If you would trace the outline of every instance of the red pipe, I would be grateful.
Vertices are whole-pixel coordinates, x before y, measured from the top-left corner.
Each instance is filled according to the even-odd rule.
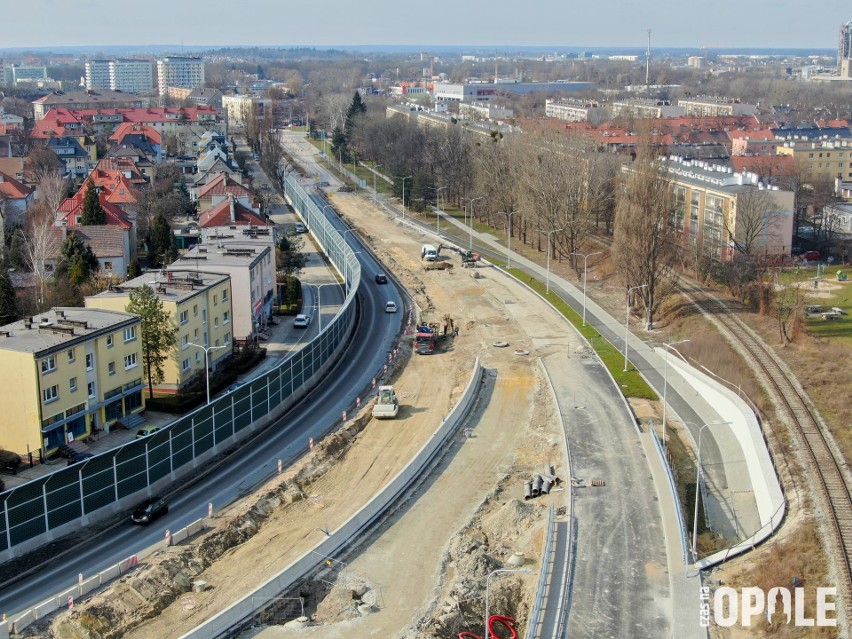
[[[518,635],[514,627],[515,619],[501,615],[493,615],[489,617],[488,622],[489,634],[491,638],[500,639],[500,638],[495,631],[494,625],[498,623],[511,632],[511,637],[506,639],[517,639]],[[483,639],[483,638],[470,632],[465,631],[458,634],[458,639]]]

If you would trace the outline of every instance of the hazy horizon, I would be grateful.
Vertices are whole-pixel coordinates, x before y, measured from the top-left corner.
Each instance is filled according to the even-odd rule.
[[[459,3],[446,0],[433,0],[429,5],[403,6],[384,0],[361,0],[357,3],[329,0],[314,14],[307,5],[283,5],[277,0],[253,0],[234,10],[231,1],[207,0],[201,13],[195,3],[149,0],[139,8],[98,0],[77,0],[72,6],[58,0],[29,0],[4,7],[3,50],[35,48],[57,50],[72,47],[175,47],[194,48],[247,47],[413,47],[415,42],[432,42],[419,47],[488,47],[608,48],[645,49],[648,29],[652,29],[652,48],[829,50],[836,47],[840,25],[852,19],[852,6],[841,0],[823,0],[812,4],[809,11],[793,0],[719,0],[715,3],[690,6],[671,0],[654,0],[644,3],[612,0],[603,12],[592,6],[570,6],[560,0],[535,0],[519,12],[517,4],[501,0]],[[92,16],[92,28],[86,28],[86,16]],[[175,44],[152,45],[157,41]]]

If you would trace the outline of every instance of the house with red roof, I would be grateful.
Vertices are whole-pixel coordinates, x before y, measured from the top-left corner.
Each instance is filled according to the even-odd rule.
[[[199,214],[199,227],[203,229],[212,229],[218,227],[231,229],[241,226],[250,226],[265,227],[271,224],[258,213],[238,202],[234,196],[230,194],[224,200]]]
[[[130,215],[116,204],[109,201],[107,194],[103,191],[99,191],[98,196],[106,218],[106,225],[121,230],[122,262],[126,267],[136,256],[137,237],[135,215]],[[82,228],[83,205],[86,189],[81,187],[73,196],[63,201],[56,213],[56,226],[68,229],[78,229]],[[106,259],[106,256],[102,256],[95,252],[99,259]],[[97,248],[93,245],[93,251]]]
[[[0,172],[0,213],[5,228],[15,225],[24,224],[26,211],[30,208],[34,200],[34,189],[23,184],[15,178],[4,173]]]
[[[210,208],[219,204],[230,196],[234,197],[236,201],[244,207],[252,209],[255,213],[259,213],[259,206],[255,201],[253,192],[224,172],[208,182],[193,189],[198,206],[198,211],[203,212]]]
[[[727,131],[727,134],[731,141],[731,152],[733,156],[756,155],[775,155],[777,147],[784,142],[778,140],[773,132],[768,128],[759,128],[761,129],[749,130],[740,129]]]

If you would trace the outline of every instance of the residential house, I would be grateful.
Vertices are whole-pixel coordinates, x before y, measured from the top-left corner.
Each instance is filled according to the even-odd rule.
[[[215,246],[195,245],[167,268],[171,271],[196,270],[230,276],[231,286],[233,290],[233,335],[238,344],[255,341],[266,327],[272,311],[275,283],[275,262],[273,250],[267,246],[230,240],[220,242]]]
[[[47,270],[53,271],[56,267],[61,256],[61,247],[66,238],[71,234],[75,235],[85,244],[90,246],[99,263],[99,271],[101,275],[111,278],[124,279],[127,275],[129,264],[131,258],[126,243],[126,233],[124,229],[118,226],[104,225],[79,225],[73,228],[69,228],[65,226],[51,228],[52,237],[46,242],[49,250],[45,263]]]
[[[54,152],[63,166],[64,174],[71,180],[78,181],[82,179],[89,173],[90,167],[90,155],[81,145],[78,139],[71,137],[64,137],[51,138],[46,141],[46,147]]]
[[[229,174],[223,173],[194,189],[191,193],[198,204],[198,210],[202,212],[228,199],[229,196],[233,196],[237,203],[258,213],[260,209],[255,202],[254,193],[242,184],[232,178]]]
[[[149,157],[153,157],[158,164],[163,159],[161,145],[161,134],[153,127],[149,125],[130,123],[132,122],[123,122],[109,138],[109,141],[121,146],[133,146],[137,148],[144,154]]]
[[[155,391],[175,393],[192,381],[205,375],[205,347],[209,347],[209,369],[214,370],[231,355],[233,348],[233,315],[231,283],[227,275],[205,272],[193,268],[164,271],[153,271],[113,287],[97,295],[85,298],[85,307],[118,310],[126,309],[131,293],[146,285],[152,288],[178,331],[175,342],[164,366],[164,380],[155,385]]]
[[[89,308],[55,308],[47,312],[0,327],[0,385],[4,390],[4,424],[0,444],[4,448],[21,454],[37,450],[48,456],[70,440],[86,437],[96,429],[107,430],[118,421],[130,426],[134,417],[145,408],[142,393],[142,359],[139,317],[128,313]]]
[[[5,226],[25,224],[25,213],[34,202],[34,189],[23,184],[15,178],[0,171],[0,211]]]
[[[126,267],[136,255],[136,233],[135,216],[132,220],[129,215],[116,204],[109,201],[107,192],[99,192],[98,196],[106,218],[106,226],[114,227],[120,230],[122,250],[122,261]],[[83,204],[86,190],[81,188],[71,197],[63,201],[56,213],[56,226],[71,229],[76,229],[82,227]],[[101,261],[115,256],[98,255],[95,245],[92,249]],[[125,275],[127,271],[118,274]]]

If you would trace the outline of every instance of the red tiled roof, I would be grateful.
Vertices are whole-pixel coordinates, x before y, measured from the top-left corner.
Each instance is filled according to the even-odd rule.
[[[123,122],[109,138],[110,141],[114,141],[121,144],[125,136],[132,134],[144,135],[151,143],[157,145],[161,144],[161,138],[160,133],[153,128],[144,124],[139,124],[131,122]]]
[[[775,138],[775,134],[768,128],[759,128],[761,129],[743,130],[745,129],[730,130],[727,132],[728,136],[731,140],[745,138],[756,141],[767,140],[772,140]]]
[[[241,184],[232,179],[228,174],[222,174],[201,187],[198,191],[198,199],[219,195],[225,195],[232,194],[236,197],[245,196],[253,196],[252,191],[248,189]]]
[[[231,219],[230,207],[231,203],[230,198],[225,200],[201,213],[199,216],[199,226],[203,228],[237,225],[244,226],[252,225],[257,226],[266,226],[266,221],[249,209],[242,205],[238,202],[234,202],[235,221]]]
[[[117,170],[107,170],[96,167],[87,177],[82,184],[80,188],[80,192],[84,193],[90,182],[101,189],[101,194],[106,196],[106,200],[114,204],[134,204],[138,201],[135,195],[133,187],[129,179],[125,177],[123,173]]]
[[[133,184],[146,184],[148,181],[141,172],[131,157],[123,157],[109,156],[99,160],[96,168],[106,171],[118,171],[123,174],[130,173],[129,181]]]
[[[83,205],[85,195],[85,191],[81,188],[71,197],[64,200],[57,211],[59,219],[64,219],[69,228],[74,228],[78,227],[76,220],[77,215],[82,215]],[[124,211],[115,204],[108,201],[105,193],[101,192],[98,197],[105,212],[107,225],[120,227],[124,229],[129,229],[133,226],[128,220]]]
[[[33,189],[24,185],[14,178],[0,171],[0,192],[6,197],[10,199],[24,199],[32,193]]]

